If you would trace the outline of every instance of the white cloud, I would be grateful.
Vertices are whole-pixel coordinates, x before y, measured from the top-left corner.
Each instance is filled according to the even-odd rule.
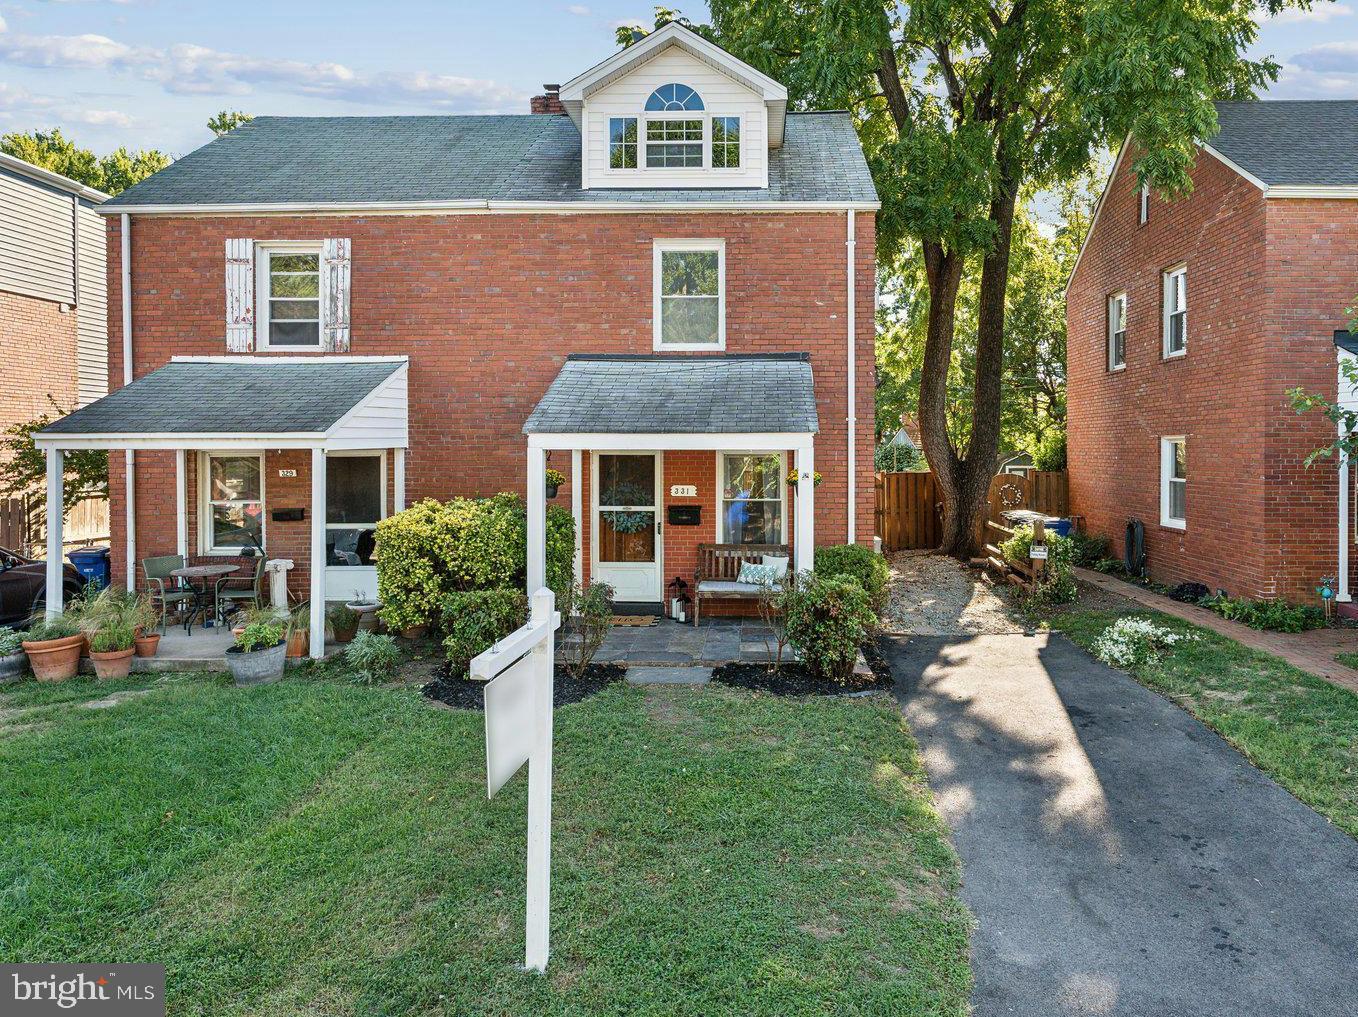
[[[592,13],[591,9],[587,6],[579,4],[573,4],[567,7],[567,11],[572,15],[584,17],[588,16]]]
[[[1349,74],[1358,71],[1358,41],[1343,41],[1321,44],[1293,56],[1290,62],[1302,70],[1311,72]]]
[[[263,89],[346,102],[374,104],[416,103],[425,107],[464,111],[515,109],[527,101],[525,95],[496,81],[420,71],[364,73],[335,62],[310,62],[254,57],[220,51],[187,42],[161,48],[132,46],[101,35],[35,35],[11,33],[0,18],[0,60],[36,68],[103,69],[156,82],[170,93],[241,96]]]
[[[1267,20],[1272,24],[1296,23],[1301,22],[1324,23],[1338,17],[1346,17],[1353,14],[1354,8],[1347,3],[1320,1],[1309,10],[1289,9],[1282,11]]]
[[[125,128],[133,126],[137,122],[135,118],[121,111],[89,108],[66,99],[33,94],[21,88],[0,82],[0,121],[30,127],[35,125],[45,127],[57,123]]]

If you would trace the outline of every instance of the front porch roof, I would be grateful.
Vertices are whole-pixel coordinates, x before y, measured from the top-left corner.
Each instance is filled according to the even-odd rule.
[[[811,367],[806,353],[736,355],[570,355],[523,427],[525,435],[598,434],[815,434],[819,428]]]
[[[252,356],[179,358],[55,422],[34,435],[39,448],[213,449],[249,447],[346,449],[403,448],[408,444],[407,358],[326,356]]]

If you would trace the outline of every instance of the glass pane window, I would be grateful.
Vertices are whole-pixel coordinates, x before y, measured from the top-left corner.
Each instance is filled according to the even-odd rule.
[[[208,457],[206,474],[208,507],[211,520],[209,551],[229,551],[247,547],[261,547],[263,538],[263,496],[261,459],[257,456],[213,456]]]
[[[715,250],[661,251],[660,262],[660,333],[662,344],[715,345],[720,344],[721,282],[720,252]]]
[[[1187,480],[1186,457],[1186,442],[1180,438],[1162,440],[1162,523],[1182,525],[1186,519],[1186,490]]]
[[[738,168],[740,164],[740,119],[736,117],[714,117],[712,121],[712,167],[717,168]]]
[[[1108,313],[1108,360],[1110,369],[1116,369],[1125,365],[1125,356],[1127,299],[1125,294],[1117,294],[1109,298]]]
[[[1186,348],[1186,268],[1177,268],[1165,274],[1165,355],[1173,355],[1183,352]]]
[[[657,112],[676,111],[689,112],[702,111],[705,107],[699,94],[689,86],[678,83],[669,83],[658,87],[648,98],[644,108],[648,112]]]
[[[326,535],[328,564],[340,566],[366,566],[372,564],[376,524],[383,516],[383,490],[382,457],[378,455],[345,456],[336,455],[326,458]]]
[[[638,167],[637,154],[638,138],[636,118],[610,118],[609,124],[610,136],[609,150],[610,158],[610,169],[630,169]]]
[[[785,504],[785,487],[781,456],[777,454],[722,454],[722,499],[721,514],[722,542],[742,544],[783,544],[783,524]]]
[[[661,168],[703,167],[703,121],[699,119],[658,119],[648,121],[646,125],[646,162],[648,167]]]
[[[268,342],[270,346],[318,346],[320,342],[319,253],[266,252],[268,276]]]

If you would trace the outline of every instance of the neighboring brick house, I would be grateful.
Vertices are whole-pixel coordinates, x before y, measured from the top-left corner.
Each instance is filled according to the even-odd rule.
[[[1294,387],[1337,397],[1340,360],[1351,356],[1346,314],[1358,290],[1358,101],[1258,101],[1217,104],[1221,132],[1199,151],[1190,195],[1168,203],[1139,189],[1131,168],[1134,140],[1120,152],[1068,287],[1068,458],[1072,509],[1121,556],[1127,521],[1143,522],[1150,575],[1162,582],[1198,581],[1233,595],[1313,601],[1321,577],[1339,576],[1341,601],[1349,599],[1353,504],[1348,466],[1324,459],[1308,469],[1307,455],[1333,438],[1332,426],[1318,414],[1296,415],[1287,394]]]
[[[699,542],[790,542],[805,565],[813,545],[873,539],[872,434],[876,192],[847,113],[789,113],[783,87],[682,27],[670,25],[533,102],[534,113],[515,116],[260,118],[178,161],[108,204],[111,304],[128,311],[130,334],[111,313],[110,374],[120,380],[129,350],[132,387],[56,425],[43,439],[49,449],[97,445],[135,450],[132,484],[114,455],[115,570],[132,582],[138,558],[167,553],[232,554],[257,539],[271,556],[294,559],[293,590],[314,603],[375,588],[368,536],[376,520],[419,498],[527,492],[531,527],[541,527],[543,461],[568,475],[555,500],[577,513],[579,574],[613,582],[621,600],[660,603],[669,578],[693,575]],[[697,525],[670,525],[670,507],[697,507]],[[530,539],[529,583],[541,578],[540,548]],[[119,525],[129,500],[137,523],[130,533]],[[789,481],[821,472],[821,487]],[[323,563],[327,575],[313,584],[310,563]]]

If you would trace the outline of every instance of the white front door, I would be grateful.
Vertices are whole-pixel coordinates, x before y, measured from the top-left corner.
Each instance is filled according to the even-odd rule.
[[[660,504],[661,460],[659,453],[630,453],[595,453],[593,465],[593,577],[614,587],[615,600],[626,602],[659,602],[662,598],[662,551],[659,509]]]

